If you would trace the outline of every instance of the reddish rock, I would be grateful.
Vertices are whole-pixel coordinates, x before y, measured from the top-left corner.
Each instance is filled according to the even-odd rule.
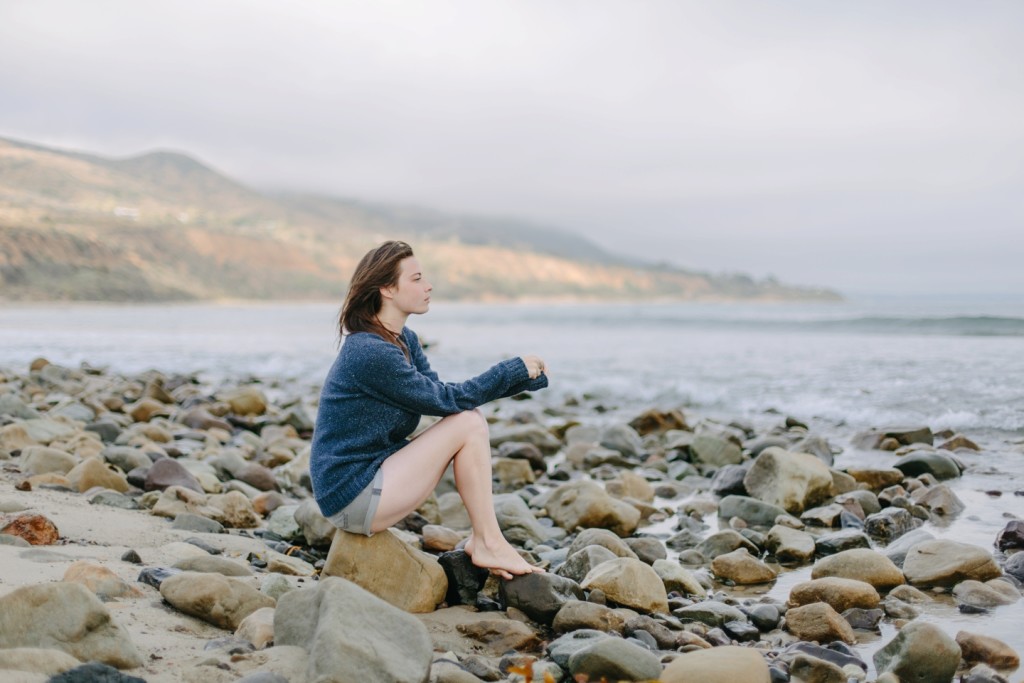
[[[278,486],[273,472],[268,468],[256,463],[247,463],[243,468],[236,473],[235,478],[262,491],[268,491],[277,490]]]
[[[203,489],[199,482],[183,465],[171,458],[160,458],[154,462],[147,472],[144,487],[146,491],[158,490],[162,491],[172,486],[180,486],[203,494]]]
[[[12,520],[7,521],[0,531],[0,533],[19,537],[33,545],[51,545],[57,542],[59,538],[59,531],[52,521],[43,515],[27,513],[19,515]]]

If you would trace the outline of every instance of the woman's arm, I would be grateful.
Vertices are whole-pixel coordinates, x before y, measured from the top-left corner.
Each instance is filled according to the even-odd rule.
[[[519,357],[502,361],[480,375],[461,383],[443,383],[423,373],[406,359],[405,355],[397,346],[371,334],[351,335],[346,341],[348,348],[343,350],[349,357],[347,365],[349,376],[355,384],[369,395],[413,413],[444,416],[472,409],[503,396],[511,389],[531,381],[525,364]]]
[[[407,327],[405,337],[410,352],[411,360],[420,373],[435,381],[439,380],[437,373],[432,370],[428,360],[420,345],[418,335]]]

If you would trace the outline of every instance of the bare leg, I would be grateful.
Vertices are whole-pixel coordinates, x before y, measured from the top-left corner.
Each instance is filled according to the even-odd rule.
[[[388,458],[382,465],[384,484],[380,502],[371,528],[375,532],[383,530],[404,518],[428,497],[453,459],[457,488],[467,509],[473,529],[473,536],[465,548],[475,565],[487,568],[504,578],[539,570],[525,561],[501,534],[493,508],[489,438],[486,421],[478,411],[466,411],[443,419],[425,431],[408,445]]]

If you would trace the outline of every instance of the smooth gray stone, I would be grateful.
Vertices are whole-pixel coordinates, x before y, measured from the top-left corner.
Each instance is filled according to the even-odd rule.
[[[917,451],[908,454],[899,459],[893,466],[903,472],[907,476],[918,476],[927,473],[933,475],[936,479],[943,480],[956,478],[961,475],[961,468],[955,459],[942,453],[922,451]]]
[[[585,649],[602,640],[613,637],[601,631],[590,629],[580,629],[564,635],[549,643],[546,648],[548,656],[557,664],[564,669],[568,669],[570,657],[577,652]]]
[[[180,513],[175,518],[171,528],[182,530],[194,531],[202,533],[215,533],[217,534],[226,533],[224,526],[220,523],[212,519],[191,513]]]
[[[926,541],[935,539],[934,535],[923,529],[914,529],[898,538],[887,546],[883,552],[896,566],[901,568],[908,553],[911,548],[919,543]]]
[[[739,609],[715,600],[707,600],[672,611],[672,615],[684,622],[699,622],[714,627],[720,627],[729,621],[746,621],[746,615]]]
[[[728,519],[738,517],[746,522],[755,526],[772,526],[780,515],[788,515],[783,508],[746,496],[730,495],[722,499],[719,504],[718,514],[719,518]]]

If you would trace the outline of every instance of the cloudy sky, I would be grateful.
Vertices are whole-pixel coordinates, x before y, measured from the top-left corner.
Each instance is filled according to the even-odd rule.
[[[249,184],[524,218],[584,234],[611,251],[716,272],[740,271],[860,293],[1011,295],[1024,289],[1024,3],[920,1],[540,0],[289,2],[250,0],[105,1],[0,0],[0,135],[119,156],[160,148],[184,151]]]

